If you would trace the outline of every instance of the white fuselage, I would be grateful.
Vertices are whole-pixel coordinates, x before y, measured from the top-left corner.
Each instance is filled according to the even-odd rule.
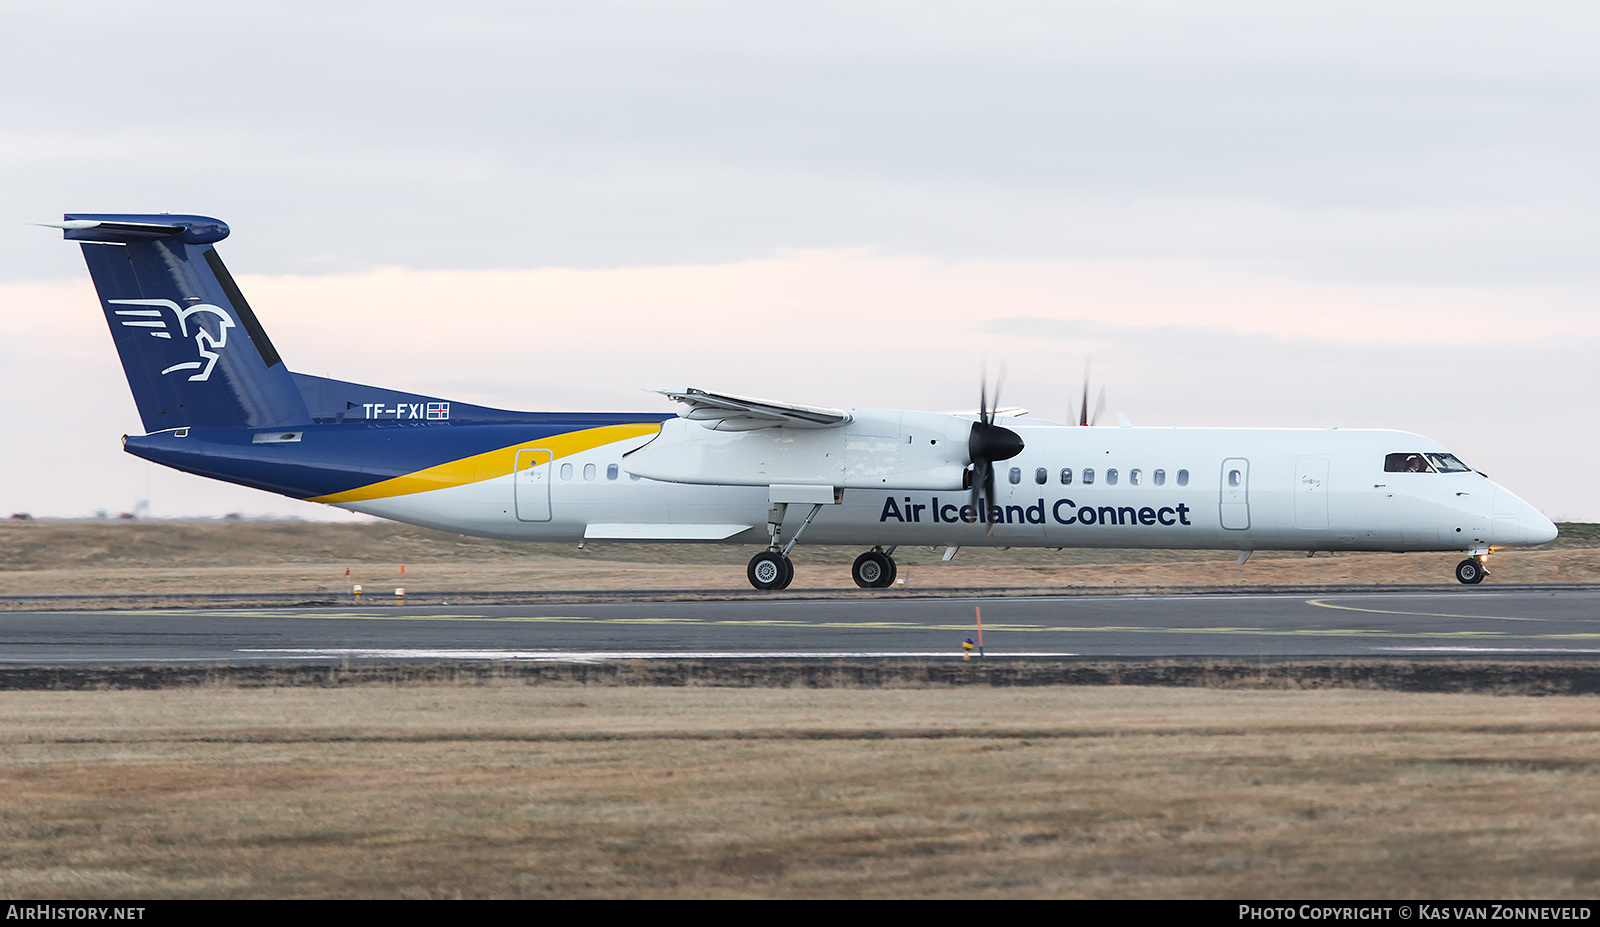
[[[1554,524],[1524,501],[1477,472],[1385,472],[1386,454],[1446,452],[1428,438],[1397,431],[1071,427],[1009,419],[1004,423],[1025,441],[1023,453],[996,466],[996,493],[981,515],[964,489],[842,488],[838,504],[824,504],[802,536],[804,544],[1280,550],[1487,551],[1495,547],[1538,544],[1556,537]],[[447,488],[340,505],[355,511],[468,535],[535,541],[621,540],[765,544],[774,495],[767,486],[694,484],[642,478],[630,474],[623,456],[654,440],[650,434],[556,458],[525,451],[516,473]],[[784,517],[780,541],[788,539],[804,516]]]

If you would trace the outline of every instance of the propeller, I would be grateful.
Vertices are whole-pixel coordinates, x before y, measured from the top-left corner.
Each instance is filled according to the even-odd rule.
[[[994,506],[994,463],[1016,457],[1024,448],[1024,442],[1016,432],[994,423],[1004,376],[1003,367],[995,384],[993,406],[989,401],[986,371],[981,375],[979,420],[973,424],[969,435],[968,450],[972,465],[969,477],[971,507],[977,512],[980,496],[990,506]],[[988,513],[983,513],[983,520],[989,522]],[[991,521],[989,531],[994,530]]]
[[[1089,426],[1096,423],[1105,410],[1107,401],[1105,386],[1101,388],[1092,417],[1089,411],[1090,371],[1090,361],[1086,357],[1085,366],[1084,384],[1079,422],[1079,426]]]

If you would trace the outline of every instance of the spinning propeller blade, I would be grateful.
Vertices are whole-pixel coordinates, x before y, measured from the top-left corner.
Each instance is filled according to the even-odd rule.
[[[1102,386],[1092,416],[1089,411],[1090,375],[1090,359],[1086,358],[1083,390],[1081,396],[1080,414],[1078,424],[1082,426],[1090,426],[1096,424],[1105,410],[1107,402],[1105,387]]]
[[[981,375],[979,421],[973,424],[969,435],[968,450],[972,466],[969,482],[972,509],[978,511],[980,497],[988,506],[993,506],[995,495],[994,462],[1009,459],[1021,453],[1025,444],[1016,432],[994,423],[1004,377],[1003,366],[995,385],[993,407],[989,403],[986,370]],[[989,522],[988,512],[982,514],[984,521]],[[991,521],[989,531],[994,529]]]

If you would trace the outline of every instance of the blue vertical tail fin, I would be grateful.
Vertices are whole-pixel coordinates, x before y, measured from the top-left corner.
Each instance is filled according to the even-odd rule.
[[[230,234],[227,225],[213,218],[181,215],[67,214],[59,225],[66,239],[80,242],[146,432],[183,427],[278,427],[311,422],[306,405],[292,377],[212,245]]]

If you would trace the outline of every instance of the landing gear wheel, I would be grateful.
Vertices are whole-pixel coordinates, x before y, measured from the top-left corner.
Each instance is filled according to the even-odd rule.
[[[853,581],[861,588],[885,588],[893,583],[897,572],[897,566],[892,557],[880,550],[874,550],[863,553],[854,561],[851,572]]]
[[[792,562],[780,552],[768,550],[759,553],[752,558],[747,569],[747,577],[754,588],[764,590],[780,590],[788,587],[794,576],[794,568]]]
[[[1458,581],[1463,584],[1479,584],[1488,573],[1480,559],[1474,558],[1469,558],[1460,562],[1455,569],[1455,575]]]

